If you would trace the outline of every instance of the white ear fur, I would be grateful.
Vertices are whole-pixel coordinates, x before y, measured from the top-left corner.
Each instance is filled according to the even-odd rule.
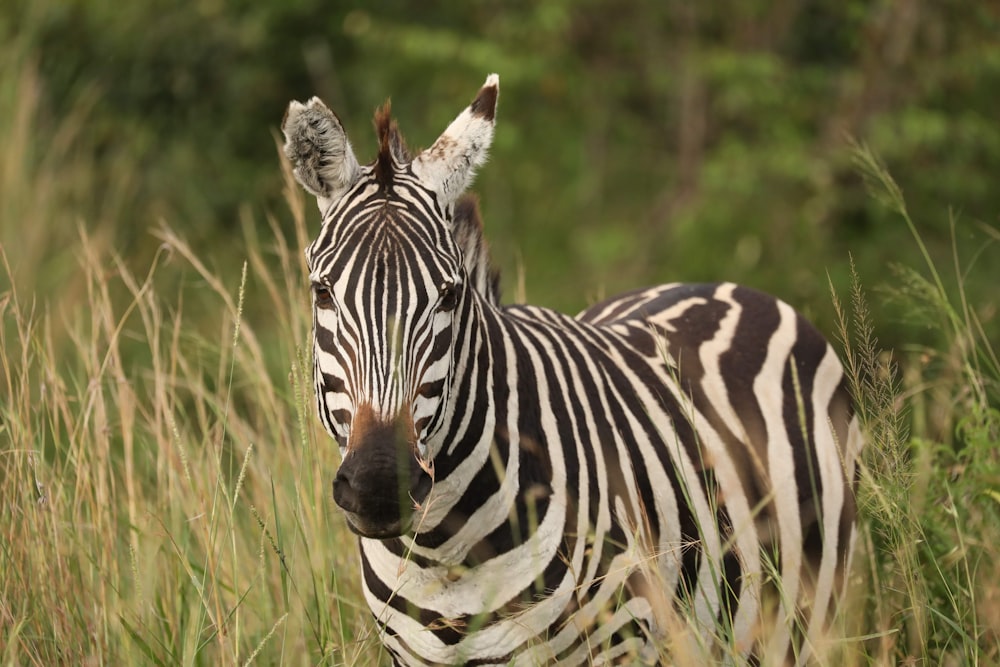
[[[415,158],[412,164],[413,173],[428,187],[437,192],[443,204],[453,203],[472,182],[476,169],[486,162],[493,135],[499,85],[498,74],[490,74],[474,100],[448,127],[432,146]]]
[[[339,119],[318,97],[313,97],[307,104],[291,101],[281,127],[286,140],[283,149],[292,165],[295,177],[305,190],[315,196],[320,210],[324,211],[353,185],[359,174],[359,165]]]

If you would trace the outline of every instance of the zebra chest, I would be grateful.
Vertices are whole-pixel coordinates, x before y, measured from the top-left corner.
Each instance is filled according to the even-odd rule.
[[[406,642],[395,649],[405,665],[407,655],[421,656],[413,664],[430,661],[453,665],[477,659],[505,664],[516,658],[518,664],[547,664],[589,642],[595,632],[611,635],[625,628],[636,656],[645,644],[653,613],[647,600],[631,598],[648,544],[634,520],[622,521],[637,514],[623,484],[595,471],[593,463],[604,456],[583,453],[591,444],[577,440],[568,452],[551,454],[560,461],[545,464],[560,471],[561,479],[540,481],[536,470],[525,476],[517,473],[538,463],[541,438],[533,438],[515,454],[524,468],[507,461],[505,474],[499,474],[495,496],[504,497],[506,484],[511,484],[511,502],[500,511],[488,506],[489,498],[435,549],[422,548],[414,538],[403,538],[399,549],[377,540],[361,540],[366,598],[388,645]]]

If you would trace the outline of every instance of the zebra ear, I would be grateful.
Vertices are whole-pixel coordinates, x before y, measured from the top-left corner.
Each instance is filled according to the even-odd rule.
[[[485,163],[493,136],[499,84],[498,74],[490,74],[474,100],[448,127],[432,146],[416,157],[412,164],[413,173],[428,187],[436,191],[444,204],[449,204],[455,201],[472,182],[476,169]]]
[[[320,210],[324,211],[353,185],[359,175],[359,165],[339,119],[318,97],[313,97],[306,105],[293,100],[289,105],[282,123],[282,130],[286,139],[283,150],[292,165],[294,176],[306,191],[316,196]]]

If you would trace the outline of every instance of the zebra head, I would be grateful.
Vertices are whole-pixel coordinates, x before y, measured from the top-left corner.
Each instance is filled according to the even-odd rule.
[[[340,445],[342,460],[333,485],[335,501],[345,512],[352,530],[365,537],[391,538],[408,531],[414,508],[426,498],[432,483],[429,464],[435,454],[432,437],[441,423],[450,388],[455,333],[468,304],[469,272],[463,263],[462,231],[454,229],[467,205],[458,200],[485,159],[492,139],[499,78],[491,74],[470,106],[459,115],[431,147],[411,158],[386,104],[374,117],[379,143],[378,157],[370,165],[359,165],[338,117],[316,97],[305,104],[291,102],[283,122],[284,149],[299,183],[316,198],[323,218],[321,232],[306,250],[313,291],[314,335],[314,379],[320,420]]]

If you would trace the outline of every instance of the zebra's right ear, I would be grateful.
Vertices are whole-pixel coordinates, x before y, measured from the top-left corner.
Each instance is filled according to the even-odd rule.
[[[292,164],[294,176],[304,189],[315,196],[320,210],[324,211],[353,185],[359,175],[359,165],[339,119],[318,97],[313,97],[306,105],[293,100],[289,105],[282,123],[282,130],[286,140],[282,150]]]

